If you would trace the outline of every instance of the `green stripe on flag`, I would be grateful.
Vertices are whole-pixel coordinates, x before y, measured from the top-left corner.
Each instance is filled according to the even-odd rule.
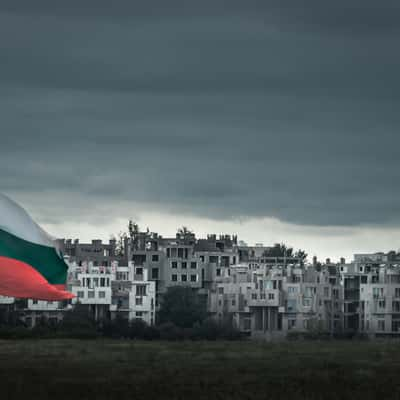
[[[55,248],[41,245],[29,242],[0,229],[0,256],[13,258],[28,264],[37,270],[41,274],[43,275],[50,284],[65,284],[66,281],[68,265],[58,255]]]

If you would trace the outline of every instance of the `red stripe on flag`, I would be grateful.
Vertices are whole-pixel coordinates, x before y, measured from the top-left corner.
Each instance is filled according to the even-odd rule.
[[[39,272],[29,265],[16,259],[0,256],[0,295],[19,298],[27,298],[40,300],[55,301],[67,300],[73,298],[73,294],[59,289],[54,285],[49,284],[48,282]]]

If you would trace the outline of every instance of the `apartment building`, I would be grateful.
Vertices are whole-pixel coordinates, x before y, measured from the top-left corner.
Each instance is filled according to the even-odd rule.
[[[71,264],[75,263],[79,266],[85,263],[92,263],[93,267],[103,266],[107,267],[112,265],[112,263],[116,262],[120,265],[128,265],[128,256],[125,250],[128,239],[124,239],[123,243],[117,244],[117,239],[110,239],[108,243],[103,243],[102,240],[92,240],[91,243],[81,243],[78,238],[74,240],[70,239],[57,239],[56,244],[62,254],[69,257],[68,258]]]
[[[230,267],[223,277],[216,282],[215,288],[210,290],[209,303],[209,312],[217,319],[221,321],[227,319],[231,321],[244,333],[253,337],[265,338],[284,337],[290,331],[297,331],[304,332],[312,330],[322,330],[332,332],[341,328],[341,288],[336,275],[336,271],[325,267],[321,269],[313,266],[302,267],[298,265],[259,265],[255,268],[254,261]]]
[[[165,238],[148,230],[144,232],[134,229],[123,241],[110,240],[107,244],[98,239],[87,243],[62,239],[58,241],[58,246],[70,265],[67,288],[75,294],[76,298],[69,302],[50,302],[0,297],[0,309],[7,313],[13,313],[27,325],[34,326],[43,318],[56,323],[77,303],[85,306],[90,314],[99,321],[115,318],[119,315],[130,320],[140,319],[151,325],[155,323],[156,315],[166,290],[173,286],[190,286],[207,304],[210,315],[220,321],[229,320],[245,334],[251,337],[270,338],[286,336],[290,332],[324,331],[331,334],[342,333],[347,334],[364,333],[372,337],[381,336],[395,337],[400,335],[400,256],[397,252],[366,254],[356,254],[352,262],[348,263],[342,258],[339,263],[333,263],[328,259],[321,264],[315,258],[311,264],[304,264],[304,258],[295,256],[291,251],[276,252],[280,245],[269,247],[261,245],[249,246],[238,242],[236,236],[211,234],[199,239],[187,229],[180,229],[174,238]]]
[[[118,314],[130,320],[142,320],[152,326],[155,322],[155,282],[148,279],[148,270],[140,266],[135,266],[131,261],[127,267],[117,267],[115,278],[112,282],[112,301],[110,309],[112,319],[116,318]]]
[[[136,232],[129,243],[128,258],[136,266],[145,268],[149,273],[149,279],[156,283],[156,308],[158,308],[163,294],[170,286],[189,286],[206,300],[209,288],[214,284],[216,276],[221,276],[226,268],[237,263],[238,258],[236,242],[238,238],[227,235],[208,235],[206,239],[197,239],[191,231],[178,232],[174,238],[164,238],[156,233],[146,232]]]
[[[364,257],[357,260],[359,268],[362,268],[367,271],[365,278],[360,286],[360,298],[359,315],[360,319],[359,323],[360,331],[365,333],[372,337],[400,337],[400,260],[386,255],[379,254],[374,257]]]
[[[72,300],[72,304],[80,303],[87,306],[90,312],[96,320],[101,320],[114,319],[118,315],[130,320],[135,319],[140,319],[152,326],[155,321],[155,283],[148,280],[148,271],[142,267],[136,266],[131,262],[126,266],[119,266],[117,262],[113,261],[111,266],[94,266],[91,262],[78,265],[75,262],[70,264],[69,281],[69,289],[77,296]]]
[[[99,266],[90,261],[69,262],[67,258],[69,265],[67,287],[76,297],[69,301],[47,301],[27,299],[16,299],[8,297],[0,297],[0,308],[5,312],[13,312],[17,319],[29,327],[35,327],[43,318],[50,323],[56,324],[62,320],[66,312],[73,309],[78,303],[87,309],[88,315],[99,321],[114,319],[118,316],[131,320],[140,319],[150,325],[155,324],[155,282],[148,280],[148,271],[141,267],[135,267],[131,261],[128,266],[119,266],[117,261],[113,261],[110,266]]]

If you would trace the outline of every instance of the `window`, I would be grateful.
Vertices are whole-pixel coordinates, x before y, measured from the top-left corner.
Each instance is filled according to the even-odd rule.
[[[287,300],[287,310],[288,312],[295,311],[296,311],[297,307],[297,301],[295,300]]]
[[[136,296],[146,296],[146,285],[137,285],[136,288]]]
[[[218,290],[218,294],[224,294],[224,288],[223,287],[219,287]]]
[[[378,331],[385,331],[385,320],[378,320]]]
[[[315,293],[316,292],[315,287],[306,287],[305,290],[305,296],[308,297],[312,297],[313,293]]]
[[[186,269],[187,267],[187,262],[183,262],[182,261],[181,266],[182,269]]]
[[[95,292],[93,291],[89,291],[88,294],[88,298],[94,298],[95,296]]]
[[[197,267],[197,262],[191,262],[191,269],[196,269]]]
[[[395,288],[395,297],[398,298],[400,297],[400,288]]]
[[[175,274],[174,273],[171,277],[171,281],[176,282],[177,282],[177,275]]]
[[[288,293],[297,293],[297,289],[299,289],[295,286],[288,286],[287,291],[288,289]]]
[[[152,257],[152,262],[158,262],[159,260],[159,255],[157,254],[153,254]]]
[[[105,285],[105,278],[100,278],[100,287],[104,287]]]
[[[142,317],[143,316],[143,312],[142,311],[138,311],[135,313],[136,317]]]
[[[324,297],[329,297],[329,287],[324,287]]]
[[[35,305],[39,304],[38,303],[38,300],[34,300],[31,302]]]
[[[274,293],[269,293],[268,296],[269,301],[270,300],[274,300]]]
[[[392,331],[397,332],[399,332],[400,330],[400,320],[392,320]]]
[[[196,282],[197,280],[197,275],[191,275],[191,282]]]
[[[82,291],[78,291],[77,294],[78,299],[79,298],[83,298],[84,296],[84,292]]]
[[[178,268],[177,267],[177,263],[178,262],[175,261],[171,262],[171,267],[174,269]]]
[[[257,294],[256,293],[252,293],[251,298],[254,300],[258,299],[257,298]]]
[[[98,295],[99,293],[99,298],[105,298],[106,296],[105,295],[105,291],[99,291]]]
[[[186,282],[187,280],[187,275],[186,274],[182,274],[181,279],[182,282]]]
[[[221,276],[221,270],[222,269],[218,268],[216,270],[216,276]]]
[[[183,258],[183,253],[184,255],[183,249],[184,248],[178,248],[178,258]]]
[[[136,274],[139,275],[143,275],[143,268],[139,267],[137,267],[136,270]]]
[[[384,309],[386,305],[385,302],[385,300],[379,300],[378,303],[378,307],[382,309]]]
[[[231,302],[232,306],[236,306],[236,300],[234,299],[233,298]]]
[[[311,307],[311,299],[309,298],[303,298],[303,306],[307,307]]]
[[[143,297],[136,297],[135,301],[135,305],[143,305]]]
[[[159,272],[158,268],[152,268],[152,279],[158,279],[159,277]]]
[[[384,293],[384,289],[382,288],[373,288],[373,298],[376,299],[380,297],[383,297]]]

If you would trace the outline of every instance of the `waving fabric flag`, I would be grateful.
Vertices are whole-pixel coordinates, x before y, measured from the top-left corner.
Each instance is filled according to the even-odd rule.
[[[64,300],[74,297],[71,293],[64,291],[65,287],[68,267],[54,245],[53,239],[32,220],[25,210],[8,198],[0,193],[0,295],[21,298],[28,298],[51,301]]]

